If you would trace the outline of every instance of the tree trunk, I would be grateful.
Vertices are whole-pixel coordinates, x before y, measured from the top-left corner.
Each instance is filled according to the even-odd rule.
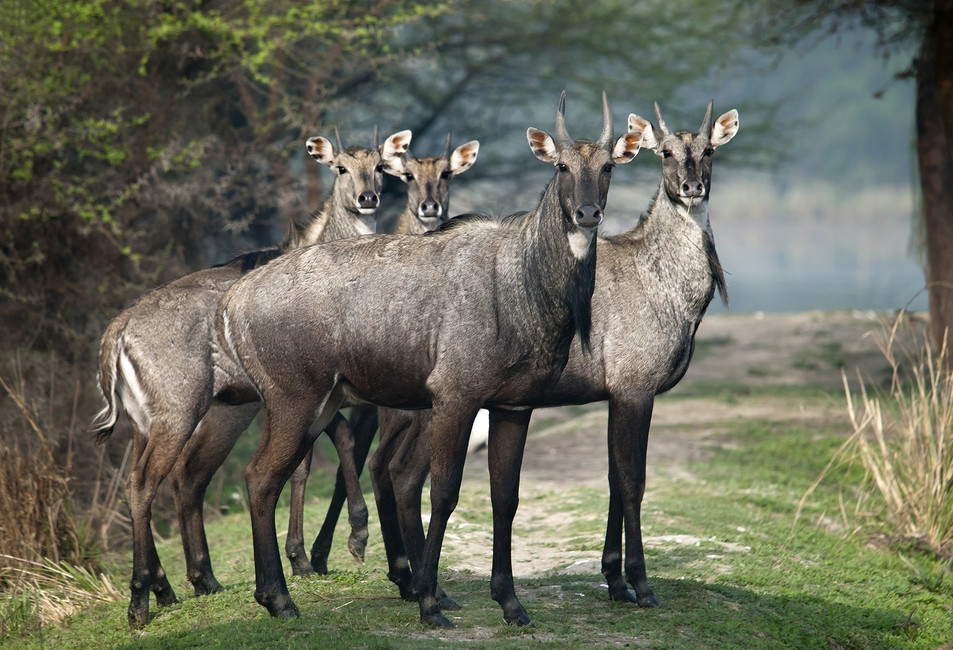
[[[953,204],[947,195],[953,188],[953,153],[951,137],[953,133],[953,40],[947,36],[953,32],[953,0],[937,0],[934,6],[934,20],[925,36],[920,57],[917,64],[917,103],[916,107],[917,149],[921,184],[926,253],[926,274],[929,297],[931,339],[938,348],[953,325]],[[947,355],[946,362],[948,368],[953,370],[953,355]]]

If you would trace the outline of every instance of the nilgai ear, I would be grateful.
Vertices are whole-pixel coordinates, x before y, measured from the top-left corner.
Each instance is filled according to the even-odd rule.
[[[389,157],[396,156],[400,156],[407,152],[412,138],[412,132],[409,130],[403,130],[388,137],[381,148],[382,159],[386,162]]]
[[[733,109],[716,118],[712,128],[711,141],[712,148],[715,148],[724,144],[731,140],[736,134],[739,128],[739,116],[737,110]]]
[[[527,138],[532,152],[538,159],[544,162],[555,163],[557,156],[557,148],[554,139],[546,132],[531,127],[527,129]]]
[[[383,171],[388,174],[399,177],[403,175],[405,169],[406,157],[405,155],[392,155],[388,156],[382,155]]]
[[[657,153],[661,138],[655,131],[651,123],[647,120],[635,114],[630,114],[628,118],[628,133],[641,133],[641,146],[652,150]]]
[[[642,133],[637,131],[630,131],[619,138],[613,148],[611,154],[613,162],[617,164],[622,164],[627,163],[634,159],[640,150],[642,143]]]
[[[476,161],[479,149],[479,141],[473,140],[457,147],[453,152],[450,158],[450,170],[455,175],[462,173],[469,169]]]
[[[328,139],[321,136],[316,136],[308,139],[306,143],[307,152],[313,159],[319,163],[330,166],[334,158],[334,150],[332,144]]]

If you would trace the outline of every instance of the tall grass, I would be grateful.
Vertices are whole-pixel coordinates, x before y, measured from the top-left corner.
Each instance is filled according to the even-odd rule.
[[[913,541],[944,558],[953,558],[953,378],[947,356],[950,352],[946,343],[938,350],[931,346],[927,333],[902,313],[879,333],[877,343],[892,370],[889,390],[869,389],[861,377],[859,395],[853,395],[843,374],[847,411],[853,432],[815,483],[811,491],[830,468],[840,463],[859,463],[865,471],[861,484],[856,486],[857,512],[872,513],[890,538],[898,542]]]
[[[80,514],[75,510],[71,482],[69,457],[64,465],[57,462],[53,446],[41,426],[35,410],[29,408],[22,396],[0,376],[0,386],[19,409],[26,431],[17,439],[0,445],[0,550],[0,640],[9,631],[29,629],[74,613],[89,602],[114,599],[120,596],[108,579],[96,574],[101,546],[96,534],[94,522],[103,521],[103,527],[108,527],[111,514],[117,512],[117,489],[111,484],[105,501],[97,500]]]
[[[35,562],[0,554],[0,558],[9,566],[0,568],[0,580],[8,585],[0,594],[0,640],[8,633],[30,631],[72,615],[93,604],[118,600],[124,597],[106,575],[62,561],[58,562],[45,558]]]

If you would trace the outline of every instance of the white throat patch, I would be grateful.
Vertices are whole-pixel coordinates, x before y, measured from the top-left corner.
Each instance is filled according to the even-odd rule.
[[[572,231],[567,236],[572,253],[577,260],[581,260],[587,257],[591,241],[596,233],[596,228],[580,228]]]
[[[683,203],[677,205],[678,213],[683,217],[693,220],[698,226],[704,230],[710,230],[708,204],[707,199],[699,199],[692,204],[691,208]]]

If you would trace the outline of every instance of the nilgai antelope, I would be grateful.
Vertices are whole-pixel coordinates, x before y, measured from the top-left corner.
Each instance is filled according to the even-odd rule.
[[[353,147],[336,151],[326,137],[311,138],[307,144],[309,154],[318,162],[332,167],[338,174],[331,194],[321,211],[299,232],[293,229],[281,248],[242,255],[225,264],[199,271],[146,292],[110,322],[102,338],[99,353],[99,383],[107,405],[97,415],[92,426],[100,444],[111,435],[122,408],[131,420],[134,436],[133,459],[125,494],[131,511],[133,542],[133,570],[128,620],[133,628],[147,624],[150,588],[161,606],[177,602],[158,556],[151,531],[151,506],[160,482],[171,473],[188,575],[198,596],[222,590],[212,571],[203,520],[203,498],[210,479],[261,406],[255,387],[240,379],[242,371],[216,366],[218,356],[214,327],[217,307],[226,290],[249,270],[270,263],[286,250],[332,239],[372,233],[366,222],[377,210],[382,182],[382,160],[375,136],[374,148]],[[353,462],[346,469],[350,514],[355,536],[366,536],[367,511]],[[343,459],[353,458],[347,423],[339,416],[326,425]],[[383,146],[384,152],[406,151],[412,133],[404,130],[389,137]]]
[[[647,580],[641,532],[640,512],[645,483],[647,442],[655,396],[673,388],[686,372],[693,352],[695,332],[717,288],[727,305],[725,279],[716,253],[708,212],[714,150],[730,141],[740,128],[737,110],[727,111],[712,123],[710,103],[698,132],[670,132],[655,105],[659,131],[639,115],[629,115],[628,131],[642,134],[643,145],[662,158],[663,179],[649,209],[634,228],[622,234],[599,238],[589,351],[585,353],[585,342],[577,337],[572,344],[569,360],[555,388],[527,404],[540,407],[580,404],[609,400],[608,442],[610,502],[602,566],[611,598],[648,607],[660,605]],[[382,433],[382,442],[371,461],[379,512],[383,501],[399,514],[399,529],[383,532],[384,541],[402,551],[401,540],[406,540],[412,563],[421,556],[420,491],[427,473],[427,458],[420,459],[420,448],[427,448],[427,422],[418,413],[415,424],[392,441]],[[494,439],[525,436],[532,410],[504,413],[491,411],[489,455],[494,456]],[[494,507],[494,546],[509,547],[517,494],[513,491],[506,506]],[[515,453],[510,460],[510,475],[518,475],[521,459]],[[381,525],[395,526],[396,517],[381,517]],[[623,523],[625,532],[624,579],[622,550]],[[496,514],[509,512],[508,518],[498,518]]]
[[[474,140],[459,146],[455,149],[451,149],[451,134],[447,135],[445,150],[440,157],[415,158],[410,151],[399,157],[395,157],[385,171],[400,178],[407,186],[407,203],[397,222],[396,233],[423,234],[436,228],[449,218],[450,180],[469,169],[475,162],[479,151],[479,142]]]
[[[479,408],[520,406],[554,386],[565,364],[574,335],[589,341],[590,301],[594,285],[596,229],[602,220],[613,166],[630,161],[638,151],[641,137],[629,132],[615,141],[607,102],[603,94],[604,129],[598,142],[570,139],[565,127],[563,92],[556,117],[556,138],[531,127],[527,134],[534,155],[558,169],[536,208],[500,221],[475,215],[456,217],[429,235],[381,235],[340,241],[290,252],[238,280],[220,303],[217,326],[223,349],[243,368],[264,399],[268,414],[264,435],[245,471],[252,521],[257,601],[276,617],[299,616],[282,574],[274,517],[277,495],[313,441],[313,433],[327,425],[340,406],[365,401],[392,408],[431,408],[431,517],[422,564],[413,571],[422,622],[450,627],[435,598],[439,555],[447,523],[458,496],[470,427]],[[491,591],[509,621],[530,622],[512,589],[512,576],[494,576]],[[519,479],[501,476],[491,454],[492,490]]]
[[[395,232],[405,234],[423,234],[434,229],[449,218],[450,181],[472,167],[478,157],[479,143],[476,139],[451,149],[451,134],[448,134],[444,151],[441,156],[417,158],[409,151],[383,155],[385,173],[397,176],[407,185],[407,198],[405,208],[398,217]],[[291,478],[291,525],[286,541],[286,556],[290,558],[294,575],[306,575],[312,572],[328,574],[327,563],[337,522],[346,496],[343,469],[339,468],[334,490],[324,522],[311,548],[310,562],[304,561],[303,531],[301,525],[306,474],[299,468]],[[378,427],[378,407],[371,405],[360,405],[352,408],[349,418],[354,440],[354,460],[359,473],[363,467]],[[307,467],[310,455],[302,463]]]

